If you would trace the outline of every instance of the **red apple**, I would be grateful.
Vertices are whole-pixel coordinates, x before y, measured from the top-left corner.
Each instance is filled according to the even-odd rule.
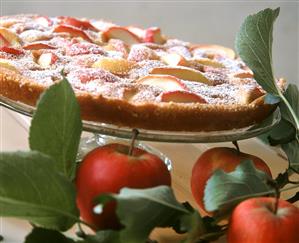
[[[228,243],[277,243],[299,243],[299,208],[279,198],[277,210],[275,214],[275,198],[263,197],[260,198],[251,198],[240,203],[234,210],[231,216],[227,235]]]
[[[256,168],[261,170],[271,176],[271,172],[269,168],[265,162],[261,159],[253,155],[248,154],[240,152],[233,148],[223,147],[216,147],[206,151],[199,157],[192,170],[191,185],[192,193],[194,197],[200,208],[207,212],[204,206],[203,197],[204,199],[204,191],[206,184],[208,180],[212,175],[215,170],[221,169],[227,173],[231,172],[244,160],[248,159],[252,160]]]
[[[96,226],[97,229],[105,229],[109,228],[116,229],[121,227],[115,212],[116,202],[110,202],[104,207],[103,212],[99,215],[94,213],[93,209],[95,205],[93,200],[98,196],[104,193],[118,193],[122,187],[137,188],[148,188],[163,185],[171,185],[171,179],[170,174],[164,162],[157,156],[138,148],[133,149],[132,155],[129,155],[129,146],[122,144],[110,144],[97,148],[85,156],[78,170],[76,179],[77,197],[77,203],[82,218],[87,222]]]

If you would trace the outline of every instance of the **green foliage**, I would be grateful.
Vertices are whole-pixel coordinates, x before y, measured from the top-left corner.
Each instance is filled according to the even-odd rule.
[[[31,149],[39,151],[50,156],[54,159],[55,168],[70,179],[74,179],[76,165],[75,162],[82,129],[82,124],[80,116],[80,109],[73,91],[70,85],[66,79],[63,79],[62,81],[51,86],[41,97],[38,103],[37,109],[31,122],[29,142]]]
[[[282,145],[282,148],[288,156],[290,164],[290,167],[298,171],[298,156],[299,146],[297,146],[299,141],[298,132],[299,134],[299,97],[298,86],[289,84],[285,93],[278,87],[275,80],[273,71],[272,54],[273,30],[274,23],[279,14],[279,8],[274,10],[270,9],[266,9],[255,14],[247,17],[241,27],[236,37],[235,44],[237,51],[241,58],[253,72],[256,80],[268,93],[264,101],[269,104],[273,104],[280,101],[279,105],[282,116],[281,123],[266,135],[262,136],[262,140],[274,145]]]
[[[239,31],[236,37],[235,42],[236,49],[238,53],[241,58],[253,72],[256,80],[267,92],[273,95],[280,95],[276,85],[273,73],[272,60],[273,25],[279,14],[279,8],[274,10],[270,9],[266,9],[255,14],[247,17],[241,26]]]
[[[40,228],[33,228],[32,232],[26,237],[25,242],[26,243],[75,243],[75,241],[69,238],[68,238],[61,233],[57,231]]]
[[[155,188],[143,189],[135,189],[123,188],[119,194],[108,194],[109,198],[117,201],[117,214],[121,223],[126,227],[118,233],[119,237],[116,242],[129,242],[134,243],[145,242],[152,230],[156,227],[169,227],[180,217],[185,214],[189,214],[189,211],[187,210],[176,200],[172,190],[166,186],[160,186]],[[100,196],[97,200],[98,203],[107,202],[107,196]]]
[[[1,153],[0,160],[0,216],[16,217],[28,220],[35,224],[46,228],[60,230],[64,231],[70,228],[73,224],[79,220],[78,215],[78,211],[75,204],[75,189],[72,183],[68,181],[65,177],[57,173],[54,168],[53,159],[38,152],[16,152],[12,153]]]
[[[231,211],[237,204],[243,200],[254,196],[261,193],[268,194],[273,191],[267,183],[269,176],[262,171],[256,169],[252,161],[243,161],[233,172],[227,173],[221,170],[216,170],[211,178],[207,182],[205,189],[205,193],[204,200],[205,208],[209,211],[218,211],[218,214],[224,214]]]

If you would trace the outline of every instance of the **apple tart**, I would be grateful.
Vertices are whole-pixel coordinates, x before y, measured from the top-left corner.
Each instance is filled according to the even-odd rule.
[[[62,79],[61,72],[63,70],[75,93],[81,108],[82,118],[86,120],[107,123],[119,126],[168,131],[213,131],[239,128],[259,123],[271,113],[275,107],[264,103],[265,92],[254,79],[252,73],[231,49],[217,45],[194,44],[163,36],[159,28],[153,27],[145,29],[133,26],[121,26],[101,20],[71,18],[73,17],[49,17],[37,15],[16,15],[0,17],[0,95],[34,106],[42,92],[50,86]]]

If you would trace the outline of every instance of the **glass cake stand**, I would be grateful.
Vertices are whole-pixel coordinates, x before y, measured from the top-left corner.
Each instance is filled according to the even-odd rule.
[[[154,141],[159,142],[182,143],[209,143],[233,141],[241,140],[255,137],[268,131],[279,122],[281,117],[278,107],[269,117],[259,124],[246,127],[245,128],[219,131],[203,132],[185,132],[181,131],[177,132],[169,131],[162,131],[139,129],[138,140],[135,145],[161,157],[170,169],[171,163],[169,159],[159,151],[138,141]],[[78,157],[79,159],[94,147],[112,142],[120,142],[127,143],[132,136],[132,128],[124,127],[103,123],[87,121],[83,120],[83,130],[95,134],[91,137],[82,139],[80,145],[80,151]],[[27,116],[32,117],[36,108],[7,98],[0,95],[0,105],[19,113]]]

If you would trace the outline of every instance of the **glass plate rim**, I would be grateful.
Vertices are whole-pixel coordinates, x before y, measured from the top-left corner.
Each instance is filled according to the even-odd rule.
[[[280,121],[281,115],[278,106],[277,109],[267,118],[262,123],[242,128],[237,129],[217,131],[201,132],[172,131],[149,130],[136,128],[139,130],[138,140],[143,141],[169,142],[172,143],[206,143],[223,142],[247,139],[250,138],[255,137],[268,131]],[[83,130],[89,132],[121,138],[131,138],[132,134],[132,128],[126,127],[122,127],[111,124],[102,123],[83,120]],[[0,105],[18,113],[31,117],[33,116],[36,108],[21,102],[10,99],[1,95],[0,96]]]

